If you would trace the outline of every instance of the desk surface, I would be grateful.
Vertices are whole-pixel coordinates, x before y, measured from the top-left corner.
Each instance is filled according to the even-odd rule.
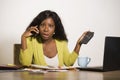
[[[8,72],[0,72],[0,80],[120,80],[120,71],[116,71],[104,72],[100,72],[84,71],[77,71],[71,70],[73,71],[58,72],[49,72],[42,74],[34,73],[26,72],[28,71],[22,72],[17,72],[19,71],[15,72],[14,71]]]

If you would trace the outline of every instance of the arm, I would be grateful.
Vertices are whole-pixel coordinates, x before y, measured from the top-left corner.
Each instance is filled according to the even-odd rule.
[[[37,33],[38,33],[38,29],[35,27],[31,27],[29,28],[25,31],[21,37],[21,46],[20,55],[19,59],[22,65],[29,66],[30,65],[32,61],[33,51],[32,41],[30,36],[32,35],[31,31],[33,31]]]
[[[87,31],[85,32],[84,32],[80,38],[78,40],[74,49],[74,51],[78,54],[79,54],[80,48],[82,44],[81,41],[84,37],[88,31]]]
[[[34,26],[29,28],[22,34],[21,39],[21,49],[25,50],[26,48],[27,50],[27,43],[26,38],[31,37],[29,36],[34,35],[30,32],[34,31],[32,32],[39,33],[39,31],[37,27],[38,26]]]
[[[72,66],[77,58],[79,54],[80,48],[82,44],[80,43],[84,36],[85,36],[87,32],[88,31],[84,32],[80,38],[78,40],[74,49],[72,53],[69,52],[67,45],[67,43],[64,43],[63,49],[64,51],[64,62],[66,66]]]
[[[26,43],[27,49],[23,50],[21,47],[20,52],[20,54],[19,59],[21,64],[25,66],[29,66],[32,62],[33,52],[33,48],[31,38],[29,37],[30,38],[26,38]]]
[[[63,59],[65,66],[72,66],[76,60],[78,56],[78,55],[74,50],[71,54],[69,51],[68,47],[67,42],[64,42],[63,45],[62,50],[63,48]]]

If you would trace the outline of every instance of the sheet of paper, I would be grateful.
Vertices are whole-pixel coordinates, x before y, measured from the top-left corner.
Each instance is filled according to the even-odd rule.
[[[32,64],[31,67],[36,68],[49,70],[66,70],[75,69],[75,67],[64,67],[66,66],[60,67],[48,66],[43,66]]]

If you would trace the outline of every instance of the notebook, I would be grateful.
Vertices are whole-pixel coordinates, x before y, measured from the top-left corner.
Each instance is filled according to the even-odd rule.
[[[99,71],[103,72],[107,71],[120,70],[120,37],[108,36],[105,37],[104,50],[103,65],[103,66],[94,67],[90,67],[82,68],[78,67],[78,69],[82,70],[93,71]]]
[[[23,66],[19,65],[0,65],[0,70],[16,70],[24,68]]]

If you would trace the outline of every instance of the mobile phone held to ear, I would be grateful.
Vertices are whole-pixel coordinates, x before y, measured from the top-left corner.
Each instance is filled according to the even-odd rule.
[[[37,33],[33,31],[31,31],[32,35],[33,36],[37,36]]]
[[[89,31],[89,32],[86,33],[86,34],[80,42],[80,44],[87,44],[91,39],[94,35],[94,32]]]
[[[33,36],[35,37],[39,34],[33,31],[31,31],[32,35]],[[37,26],[37,28],[38,28],[38,27]]]

